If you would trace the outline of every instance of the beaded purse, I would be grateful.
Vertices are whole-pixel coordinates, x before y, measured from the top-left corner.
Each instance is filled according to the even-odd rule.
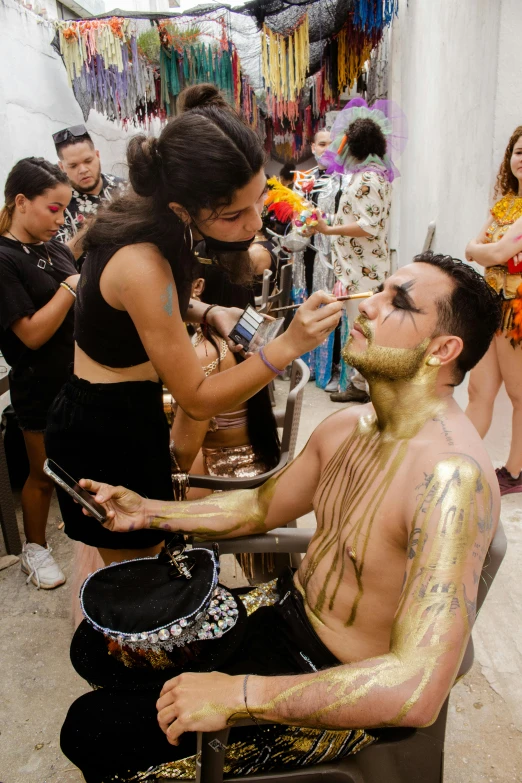
[[[219,553],[216,545],[211,549],[195,547],[188,550],[182,535],[175,535],[157,556],[135,559],[112,564],[95,572],[88,577],[81,588],[80,599],[82,610],[87,621],[110,641],[134,651],[168,651],[199,641],[220,638],[236,624],[239,612],[235,599],[227,589],[218,583],[219,567]]]

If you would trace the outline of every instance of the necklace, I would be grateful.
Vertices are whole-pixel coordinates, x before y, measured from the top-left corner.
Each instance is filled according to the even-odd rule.
[[[50,255],[43,241],[42,244],[46,252],[47,260],[41,257],[38,253],[32,246],[27,244],[23,242],[13,235],[11,231],[7,230],[7,232],[14,240],[20,244],[26,254],[30,255],[31,252],[37,257],[38,261],[38,267],[45,270],[47,263],[53,268],[53,264]]]

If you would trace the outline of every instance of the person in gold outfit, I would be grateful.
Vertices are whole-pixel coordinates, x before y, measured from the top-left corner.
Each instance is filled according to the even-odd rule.
[[[522,492],[522,264],[516,264],[516,257],[522,248],[522,129],[519,125],[510,138],[498,175],[495,193],[503,196],[493,206],[489,219],[476,240],[469,243],[466,249],[466,258],[485,267],[485,280],[503,298],[503,312],[502,325],[485,356],[470,374],[469,387],[469,404],[466,412],[481,436],[485,436],[491,426],[494,402],[503,381],[513,406],[512,435],[510,452],[506,465],[496,470],[502,495]]]

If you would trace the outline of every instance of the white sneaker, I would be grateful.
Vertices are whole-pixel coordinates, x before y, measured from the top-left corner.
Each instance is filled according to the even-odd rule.
[[[21,558],[21,569],[23,573],[28,574],[26,585],[31,581],[37,588],[50,589],[54,588],[66,582],[65,576],[51,555],[51,549],[48,545],[46,548],[36,544],[24,542]]]

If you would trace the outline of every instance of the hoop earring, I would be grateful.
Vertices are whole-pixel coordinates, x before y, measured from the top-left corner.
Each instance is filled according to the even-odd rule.
[[[188,245],[187,238],[187,229],[190,239],[190,244],[189,251],[190,253],[193,249],[193,245],[194,245],[192,232],[189,224],[185,224],[184,231],[184,239],[186,244]]]

